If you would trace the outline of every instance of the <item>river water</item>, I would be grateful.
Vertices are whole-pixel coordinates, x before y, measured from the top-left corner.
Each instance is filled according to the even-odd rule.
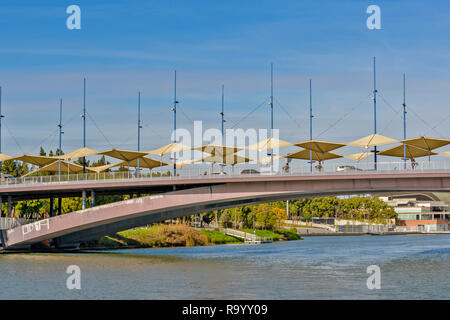
[[[450,299],[450,235],[397,235],[393,236],[333,236],[307,237],[303,240],[257,245],[224,245],[201,247],[154,249],[130,249],[89,253],[63,254],[0,254],[0,299]],[[81,290],[67,290],[66,281],[69,276],[66,272],[68,265],[77,265],[80,269]],[[366,269],[370,265],[379,265],[381,273],[381,289],[368,290],[366,282],[369,276]]]

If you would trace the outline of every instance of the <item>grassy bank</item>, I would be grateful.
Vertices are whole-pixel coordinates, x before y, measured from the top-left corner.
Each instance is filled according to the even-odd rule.
[[[131,247],[149,248],[154,247],[179,247],[202,246],[217,244],[234,243],[242,242],[241,240],[224,234],[218,231],[209,231],[203,230],[199,231],[183,224],[156,224],[149,227],[142,227],[124,231],[82,244],[83,248],[96,247],[106,247],[110,248]]]
[[[227,235],[219,231],[211,230],[201,230],[199,232],[208,236],[210,240],[213,244],[219,244],[238,243],[244,243],[243,239],[242,239]]]
[[[97,247],[116,248],[135,247],[142,248],[181,247],[202,246],[218,244],[244,243],[243,239],[234,237],[215,230],[197,230],[189,226],[182,224],[156,224],[149,227],[142,227],[124,231],[111,235],[103,237],[97,240],[88,242],[81,245],[82,248],[92,248]],[[300,240],[301,236],[291,231],[283,230],[256,230],[257,235],[263,237],[272,237],[274,241],[287,240]],[[242,231],[253,233],[253,229],[243,229]]]
[[[286,230],[260,230],[256,229],[256,235],[260,237],[270,237],[275,241],[297,240],[301,240],[302,239],[300,235],[295,232]],[[251,234],[255,233],[253,229],[242,229],[239,231],[243,231]]]

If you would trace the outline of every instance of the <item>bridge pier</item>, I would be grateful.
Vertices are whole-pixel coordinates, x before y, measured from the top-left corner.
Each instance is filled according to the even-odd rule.
[[[50,206],[49,213],[50,217],[53,217],[54,215],[54,211],[53,207],[54,203],[54,198],[53,195],[50,199]]]
[[[95,205],[95,191],[93,190],[91,190],[91,207],[94,207]]]
[[[86,190],[82,190],[82,208],[83,210],[86,209]]]
[[[11,218],[12,214],[12,199],[11,195],[8,195],[7,206],[7,217]]]
[[[61,215],[62,213],[62,198],[60,197],[58,197],[58,204],[57,215]]]

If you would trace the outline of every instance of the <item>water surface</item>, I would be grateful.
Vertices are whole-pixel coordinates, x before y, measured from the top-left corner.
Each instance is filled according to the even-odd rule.
[[[10,254],[0,255],[0,299],[450,299],[450,235],[404,235],[398,236],[333,236],[307,237],[303,240],[259,245],[229,245],[183,248],[149,249],[130,249],[89,253],[61,254]],[[66,268],[70,265],[78,265],[81,270],[81,290],[68,290],[66,286]],[[381,290],[369,290],[366,285],[367,277],[366,268],[370,265],[378,265],[381,270]]]

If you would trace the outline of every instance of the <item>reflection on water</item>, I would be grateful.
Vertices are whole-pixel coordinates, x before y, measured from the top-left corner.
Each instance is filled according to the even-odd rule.
[[[381,236],[309,237],[304,240],[258,245],[227,245],[189,248],[135,249],[89,253],[65,254],[14,254],[0,255],[0,299],[381,299],[449,299],[450,235],[412,235],[408,236]],[[78,265],[81,269],[81,290],[67,290],[65,269],[70,265]],[[366,267],[374,264],[381,267],[381,290],[368,290],[366,284],[367,276]]]

